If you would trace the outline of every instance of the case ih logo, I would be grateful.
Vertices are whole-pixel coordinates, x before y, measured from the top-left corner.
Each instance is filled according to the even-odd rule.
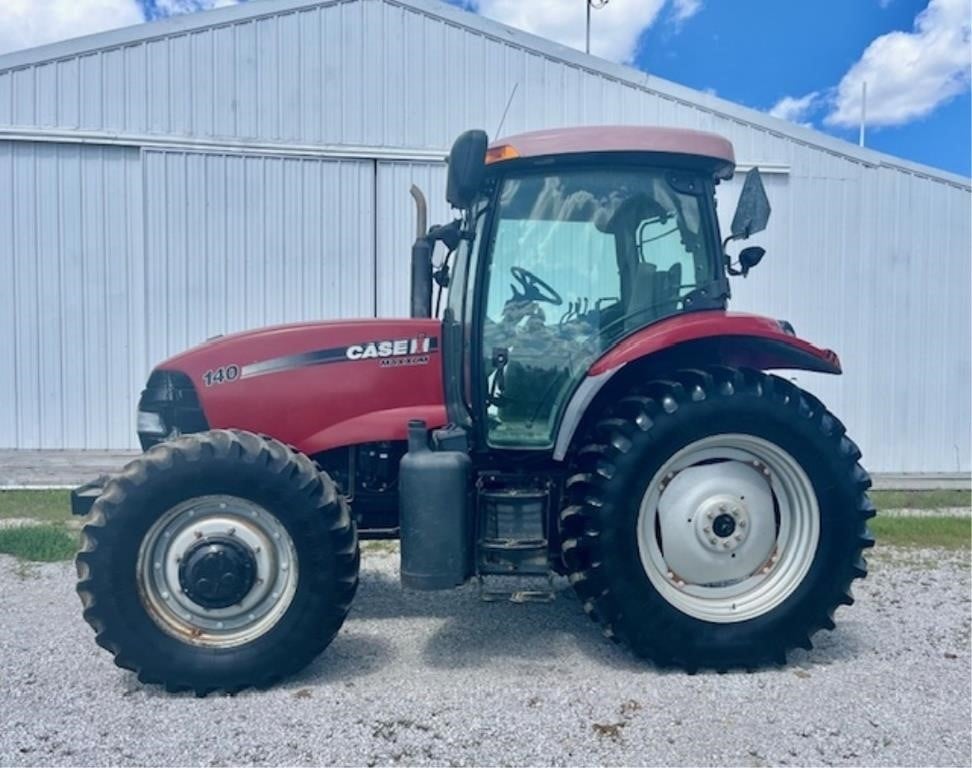
[[[393,367],[409,365],[423,365],[429,363],[429,354],[437,351],[438,337],[421,335],[416,338],[372,341],[340,347],[315,350],[266,360],[240,367],[230,366],[239,371],[239,376],[224,375],[220,377],[208,370],[203,379],[207,386],[237,379],[244,379],[299,368],[351,361],[377,360],[382,367]]]
[[[423,336],[409,339],[385,340],[349,346],[346,351],[346,357],[351,360],[373,359],[427,355],[434,347],[433,343],[435,339]]]

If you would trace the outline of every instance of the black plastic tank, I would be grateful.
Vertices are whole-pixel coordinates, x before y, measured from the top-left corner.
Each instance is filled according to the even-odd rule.
[[[470,577],[472,566],[472,534],[469,484],[471,462],[467,453],[456,451],[430,451],[426,422],[412,419],[409,423],[409,450],[401,459],[399,477],[399,497],[401,556],[401,580],[404,587],[423,590],[447,589],[461,585]]]

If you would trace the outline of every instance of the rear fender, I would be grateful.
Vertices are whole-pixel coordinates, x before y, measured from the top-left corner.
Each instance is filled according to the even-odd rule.
[[[683,315],[665,320],[627,337],[595,361],[567,404],[556,438],[553,459],[560,461],[564,459],[574,437],[595,400],[609,397],[612,390],[629,377],[644,378],[676,369],[715,365],[752,368],[760,370],[787,369],[812,371],[839,375],[842,371],[838,356],[832,350],[821,348],[795,336],[788,323],[759,316],[733,313],[716,310]]]

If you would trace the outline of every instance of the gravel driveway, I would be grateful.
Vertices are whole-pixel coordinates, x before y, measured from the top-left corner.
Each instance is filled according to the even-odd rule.
[[[405,594],[397,584],[397,556],[372,552],[365,559],[361,586],[351,616],[334,644],[303,674],[270,691],[198,699],[141,686],[131,674],[115,668],[80,617],[71,565],[24,566],[0,556],[0,765],[123,764],[187,765],[359,764],[726,764],[970,765],[970,575],[968,553],[884,552],[872,559],[872,576],[856,588],[859,604],[838,614],[838,631],[817,635],[815,651],[793,653],[790,667],[753,673],[684,675],[641,665],[603,638],[567,592],[550,604],[481,603],[474,587],[451,593]]]

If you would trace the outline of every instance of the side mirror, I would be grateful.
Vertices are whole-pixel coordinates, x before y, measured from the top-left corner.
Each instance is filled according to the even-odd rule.
[[[771,213],[771,208],[758,168],[753,168],[747,174],[737,205],[736,211],[731,226],[732,239],[745,239],[752,235],[765,229]]]
[[[449,154],[446,193],[447,202],[455,208],[462,210],[469,207],[474,201],[481,188],[486,168],[485,159],[488,142],[487,134],[481,130],[471,130],[463,133],[456,139]]]
[[[741,274],[744,278],[752,268],[759,264],[766,252],[764,248],[757,246],[753,246],[743,249],[740,253],[738,259]]]

